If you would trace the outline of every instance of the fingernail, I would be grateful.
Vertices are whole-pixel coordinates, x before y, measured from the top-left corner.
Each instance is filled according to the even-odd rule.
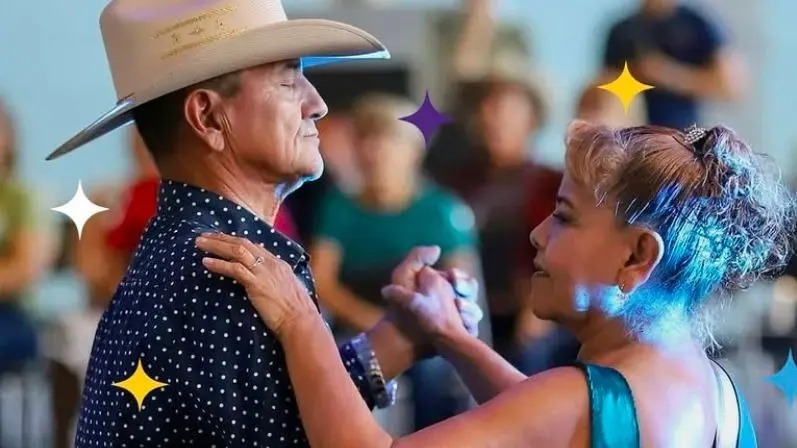
[[[212,258],[206,257],[203,257],[202,260],[203,264],[210,265],[211,265],[216,261]]]
[[[206,243],[207,239],[203,237],[199,237],[194,241],[198,244]]]

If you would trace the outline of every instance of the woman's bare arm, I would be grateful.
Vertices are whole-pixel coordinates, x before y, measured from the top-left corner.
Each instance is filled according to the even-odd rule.
[[[528,378],[483,342],[470,336],[438,344],[438,349],[441,355],[451,363],[477,402],[481,404],[524,381]]]
[[[587,407],[587,396],[585,382],[580,372],[572,368],[556,369],[542,375],[522,381],[499,396],[476,409],[401,439],[394,439],[380,427],[361,398],[339,358],[333,338],[326,329],[320,316],[306,315],[281,333],[280,340],[285,350],[287,366],[304,426],[311,446],[342,448],[404,448],[447,447],[566,446],[577,431]]]

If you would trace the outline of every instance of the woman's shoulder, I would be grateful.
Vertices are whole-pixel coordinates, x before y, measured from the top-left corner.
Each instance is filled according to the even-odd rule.
[[[512,408],[525,407],[530,411],[522,414],[524,433],[537,435],[534,440],[543,446],[564,445],[579,440],[588,440],[589,433],[590,407],[589,393],[584,373],[576,366],[565,366],[551,369],[529,377],[515,387],[506,392],[502,400],[506,406]],[[554,433],[550,432],[552,428],[562,428]]]
[[[588,407],[588,388],[585,373],[577,364],[550,369],[530,377],[523,382],[521,390],[524,393],[533,394],[537,400],[554,409],[559,409],[564,412],[573,414],[573,416],[581,415]]]

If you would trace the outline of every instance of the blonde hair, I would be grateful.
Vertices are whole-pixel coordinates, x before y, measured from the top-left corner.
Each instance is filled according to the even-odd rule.
[[[696,336],[705,342],[711,338],[711,314],[704,305],[708,296],[726,296],[730,292],[746,288],[763,276],[775,272],[788,261],[796,214],[794,197],[781,180],[778,169],[767,156],[754,152],[729,128],[721,126],[711,128],[700,142],[690,145],[682,132],[662,127],[643,126],[615,129],[576,120],[568,127],[566,141],[566,168],[575,182],[594,191],[599,204],[613,208],[621,225],[642,225],[660,233],[666,249],[652,279],[670,302],[657,303],[648,297],[641,301],[630,300],[626,316],[633,328],[641,322],[681,311],[690,321]]]
[[[371,93],[363,96],[354,103],[351,114],[356,135],[360,138],[378,135],[391,135],[403,138],[415,145],[424,146],[424,140],[420,130],[410,123],[400,120],[400,118],[412,115],[416,110],[418,106],[405,97],[384,93]]]

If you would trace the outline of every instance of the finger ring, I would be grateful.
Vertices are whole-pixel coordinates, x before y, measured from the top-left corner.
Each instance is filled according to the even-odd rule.
[[[264,261],[263,257],[259,256],[257,256],[253,264],[249,269],[251,270],[263,263]]]

